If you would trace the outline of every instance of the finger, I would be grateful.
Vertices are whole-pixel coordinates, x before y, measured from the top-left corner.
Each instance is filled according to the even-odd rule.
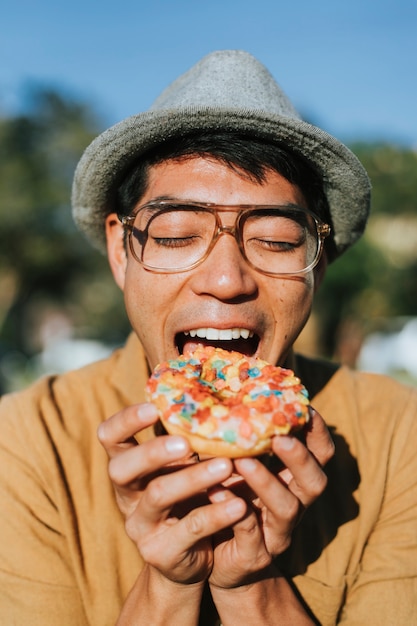
[[[129,534],[132,530],[136,534],[139,551],[146,562],[154,564],[162,569],[169,569],[178,563],[181,555],[187,555],[191,549],[196,547],[202,540],[209,538],[237,522],[246,513],[246,504],[242,499],[234,498],[234,500],[217,503],[213,503],[191,510],[186,516],[166,527],[163,532],[152,532],[152,528],[127,528]],[[131,526],[134,522],[133,517],[128,520],[127,526]],[[197,550],[195,559],[199,558]]]
[[[273,450],[283,462],[286,468],[279,475],[290,491],[297,497],[304,507],[309,506],[325,489],[327,482],[327,478],[325,473],[316,458],[303,443],[294,437],[286,436],[279,436],[274,438],[273,443]],[[327,455],[323,452],[322,458]]]
[[[159,521],[163,515],[167,516],[174,505],[209,489],[220,482],[227,479],[232,473],[233,465],[230,459],[222,458],[214,458],[202,463],[193,464],[172,473],[155,477],[149,484],[141,500],[141,505],[146,512],[148,521],[152,523]]]
[[[117,413],[100,424],[97,431],[98,439],[105,449],[110,458],[119,453],[121,449],[130,448],[137,446],[134,435],[155,423],[158,418],[156,408],[151,402],[138,405],[130,406]]]
[[[250,503],[246,501],[248,506],[245,516],[236,523],[233,527],[234,538],[239,552],[244,559],[249,558],[249,554],[253,558],[254,554],[259,552],[266,553],[262,531],[259,524],[258,514],[255,511]],[[219,485],[208,492],[208,496],[211,502],[230,502],[234,499],[242,500],[243,498],[239,497],[231,490]]]
[[[229,475],[232,469],[232,462],[228,459],[214,459],[200,464],[196,464],[169,475],[159,476],[152,480],[144,491],[142,497],[135,510],[126,521],[126,529],[129,536],[139,544],[141,538],[154,536],[161,523],[166,522],[170,527],[175,525],[185,518],[190,526],[190,538],[183,537],[180,544],[184,549],[188,549],[200,538],[208,536],[229,524],[243,514],[246,506],[243,500],[239,499],[238,503],[217,505],[213,511],[207,508],[207,496],[202,500],[202,496],[217,483]],[[223,510],[224,517],[218,517],[218,510]],[[201,516],[196,513],[203,509]],[[176,532],[181,532],[182,526]]]
[[[314,408],[310,407],[310,420],[307,426],[305,439],[307,447],[317,460],[320,465],[323,466],[332,458],[335,452],[335,446],[328,429],[322,417]]]
[[[110,458],[109,467],[109,475],[113,483],[117,486],[126,486],[130,484],[134,487],[134,482],[145,477],[150,477],[157,471],[161,471],[165,467],[183,459],[185,465],[191,452],[188,441],[184,438],[179,436],[163,436],[147,441],[140,445],[137,444],[131,447],[121,450]]]
[[[276,477],[272,476],[270,471],[256,458],[244,458],[235,460],[235,466],[237,470],[252,490],[265,508],[272,513],[277,520],[282,520],[284,524],[284,532],[287,532],[288,524],[292,522],[299,514],[300,502],[283,482]]]
[[[301,502],[286,485],[281,482],[277,477],[273,477],[268,469],[255,458],[247,458],[235,463],[236,467],[245,479],[257,493],[261,515],[261,524],[268,553],[275,556],[285,551],[290,544],[293,530],[299,521],[304,511],[304,507]]]

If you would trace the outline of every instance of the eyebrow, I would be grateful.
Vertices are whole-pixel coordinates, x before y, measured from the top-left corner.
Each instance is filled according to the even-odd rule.
[[[183,198],[181,199],[166,195],[158,196],[140,205],[137,209],[137,212],[143,208],[147,208],[151,209],[156,208],[160,208],[160,203],[168,205],[176,206],[210,208],[229,209],[252,209],[256,210],[267,209],[273,210],[278,208],[287,210],[289,212],[303,211],[310,212],[307,208],[303,207],[291,202],[277,203],[258,203],[260,204],[251,203],[225,204],[213,202],[207,202],[195,200],[188,198]]]

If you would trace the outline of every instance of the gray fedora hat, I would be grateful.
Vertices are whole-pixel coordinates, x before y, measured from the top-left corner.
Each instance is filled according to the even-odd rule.
[[[303,121],[270,73],[258,60],[244,51],[227,50],[212,52],[172,83],[157,99],[148,111],[130,117],[113,126],[96,138],[84,152],[75,172],[72,194],[73,216],[77,224],[94,246],[105,252],[104,217],[114,210],[114,192],[128,168],[151,148],[170,139],[200,131],[221,130],[284,145],[309,161],[322,177],[332,222],[332,235],[337,257],[361,236],[366,225],[370,203],[370,182],[365,170],[354,154],[343,144],[321,129]]]

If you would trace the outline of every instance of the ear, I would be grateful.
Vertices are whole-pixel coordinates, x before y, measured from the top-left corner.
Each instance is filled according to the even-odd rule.
[[[328,263],[327,256],[325,251],[324,251],[317,265],[314,269],[314,292],[318,292],[317,291],[323,280],[325,275]]]
[[[124,242],[124,229],[116,213],[112,213],[107,216],[105,223],[107,244],[108,259],[116,284],[119,286],[121,290],[124,290],[125,278],[127,263],[127,255]]]

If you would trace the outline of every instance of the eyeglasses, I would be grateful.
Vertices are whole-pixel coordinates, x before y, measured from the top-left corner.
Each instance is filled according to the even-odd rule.
[[[245,260],[251,267],[264,274],[274,276],[296,275],[306,273],[316,266],[322,253],[324,240],[330,233],[330,226],[324,223],[310,211],[292,204],[281,206],[235,205],[231,206],[185,201],[153,201],[139,207],[135,214],[118,216],[128,234],[130,250],[135,259],[146,269],[156,273],[172,273],[188,271],[198,266],[208,257],[220,236],[229,235],[234,237]],[[236,212],[235,224],[231,226],[222,226],[221,214]]]

